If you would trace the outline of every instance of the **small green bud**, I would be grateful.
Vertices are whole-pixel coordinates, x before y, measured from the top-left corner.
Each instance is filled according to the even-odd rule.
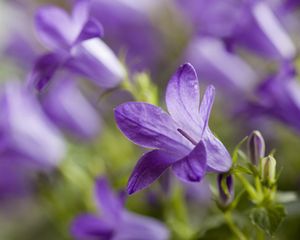
[[[265,143],[264,139],[262,135],[259,131],[255,130],[250,135],[248,139],[247,145],[248,151],[248,156],[253,165],[259,166],[258,165],[261,159],[265,156]]]
[[[261,164],[261,176],[262,180],[270,186],[275,183],[276,179],[276,161],[274,157],[272,156],[268,156],[264,158],[263,157]]]

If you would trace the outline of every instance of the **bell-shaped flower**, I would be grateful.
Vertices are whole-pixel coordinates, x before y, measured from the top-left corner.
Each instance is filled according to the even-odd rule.
[[[99,210],[99,214],[83,214],[76,217],[73,222],[71,228],[71,233],[75,239],[80,240],[92,239],[115,240],[129,240],[133,239],[146,240],[167,240],[169,237],[169,232],[165,226],[165,225],[156,220],[129,212],[124,207],[124,196],[119,196],[113,192],[105,178],[100,178],[96,180],[95,193],[95,198],[96,204]]]
[[[231,157],[222,143],[213,135],[208,126],[210,112],[214,101],[215,91],[213,86],[209,86],[206,90],[200,105],[200,101],[199,82],[194,68],[189,64],[183,64],[177,71],[169,81],[166,92],[166,103],[169,114],[159,107],[147,103],[139,102],[130,102],[122,104],[115,109],[115,116],[116,122],[121,131],[134,143],[143,147],[154,149],[141,157],[133,171],[128,183],[128,192],[131,194],[146,187],[153,182],[170,167],[177,176],[181,179],[194,182],[199,181],[203,178],[206,172],[227,172],[231,166]]]
[[[32,73],[32,84],[41,89],[50,79],[58,67],[64,67],[70,70],[90,79],[100,86],[106,88],[114,87],[124,78],[126,73],[124,68],[113,52],[99,37],[103,35],[102,27],[99,22],[90,16],[90,1],[81,0],[76,2],[71,15],[68,15],[63,9],[53,6],[44,6],[37,10],[35,21],[37,35],[41,41],[51,52],[38,59],[35,67]]]
[[[14,161],[22,160],[22,162],[26,161],[42,167],[55,166],[63,157],[65,150],[65,146],[63,138],[53,124],[49,120],[41,108],[38,102],[26,89],[16,82],[7,83],[0,95],[0,103],[1,107],[0,112],[0,153],[1,159],[10,159]]]

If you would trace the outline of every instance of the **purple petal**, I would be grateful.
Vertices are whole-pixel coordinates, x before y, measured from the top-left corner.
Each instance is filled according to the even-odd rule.
[[[106,222],[106,221],[101,219],[97,216],[89,214],[84,214],[75,218],[73,222],[72,223],[70,231],[72,236],[77,240],[97,240],[101,239],[106,240],[112,239],[111,238],[113,234],[113,229],[111,225]]]
[[[217,172],[226,172],[230,169],[232,162],[231,156],[230,155],[225,147],[220,140],[216,138],[210,130],[208,128],[204,135],[204,139],[203,139],[205,146],[207,154],[207,167],[208,171]]]
[[[192,63],[197,71],[200,81],[204,80],[216,86],[219,92],[226,93],[230,97],[245,97],[245,94],[252,89],[256,83],[258,77],[252,68],[237,55],[227,51],[222,41],[218,39],[210,37],[199,37],[192,40],[186,52],[186,59]]]
[[[233,200],[234,196],[234,180],[232,175],[220,174],[219,174],[217,178],[217,182],[220,198],[221,203],[225,205],[227,205]],[[226,189],[223,189],[222,181],[225,181],[225,185]]]
[[[197,182],[201,180],[205,174],[206,168],[206,161],[207,155],[205,147],[202,141],[201,140],[198,144],[192,151],[189,155],[182,159],[176,162],[172,165],[172,169],[177,176],[181,179],[185,181]]]
[[[183,136],[177,131],[178,127],[169,115],[160,108],[147,103],[133,102],[125,103],[119,106],[115,110],[115,116],[116,122],[121,131],[132,141],[136,144],[144,147],[153,148],[157,148],[176,153],[180,156],[184,156],[193,148],[189,141],[183,138]]]
[[[97,179],[95,187],[95,196],[98,207],[102,214],[104,219],[111,223],[113,225],[117,225],[122,213],[123,209],[123,198],[116,195],[111,188],[111,187],[108,182],[104,177],[101,177]]]
[[[201,129],[202,127],[202,132],[201,136],[205,132],[207,128],[211,110],[213,105],[215,94],[215,90],[214,86],[210,85],[209,85],[206,90],[203,97],[200,108],[200,116],[202,120],[201,122],[202,124]]]
[[[264,56],[273,58],[281,60],[284,59],[292,59],[296,53],[296,49],[294,44],[286,31],[283,27],[279,20],[271,9],[266,2],[262,1],[254,1],[245,4],[243,15],[244,16],[243,21],[238,22],[238,26],[236,32],[235,38],[238,43]]]
[[[165,225],[156,220],[146,217],[141,216],[127,212],[125,212],[123,216],[123,224],[121,224],[113,239],[116,240],[165,240],[169,239],[169,232]]]
[[[46,6],[39,9],[36,14],[35,21],[36,25],[37,33],[40,39],[45,45],[51,49],[55,49],[62,48],[66,49],[70,47],[78,34],[78,30],[75,29],[72,20],[65,11],[57,7],[53,6]]]
[[[62,52],[54,52],[43,55],[36,60],[35,64],[31,73],[28,81],[28,85],[37,89],[38,90],[42,90],[49,82],[55,73],[65,62],[68,56],[66,53]]]
[[[72,70],[90,79],[94,82],[101,87],[105,88],[109,88],[117,86],[125,77],[126,73],[125,69],[121,63],[112,51],[104,42],[99,39],[91,39],[84,41],[80,44],[78,44],[72,48],[71,53],[73,59],[69,61],[67,66]]]
[[[187,127],[191,125],[191,129],[187,132],[191,133],[194,132],[194,135],[199,135],[200,131],[199,116],[200,92],[198,79],[195,70],[191,64],[185,64],[180,66],[169,82],[167,87],[166,94],[166,104],[169,112],[173,119],[179,123],[183,126]]]
[[[47,114],[52,121],[63,130],[80,139],[84,139],[86,140],[94,138],[99,134],[100,128],[100,119],[98,114],[94,108],[91,104],[81,92],[76,84],[74,79],[69,76],[61,76],[51,85],[46,93],[41,96],[42,105]]]
[[[16,83],[9,83],[5,88],[1,95],[0,102],[1,107],[0,116],[1,154],[11,154],[28,159],[42,166],[52,166],[57,164],[62,158],[64,154],[65,148],[64,142],[61,135],[44,114],[36,99]]]
[[[147,187],[163,174],[163,173],[177,158],[169,153],[157,150],[154,150],[145,154],[144,154],[138,162],[133,171],[128,181],[127,190],[130,195],[138,191]]]
[[[74,43],[75,44],[77,44],[86,40],[93,38],[98,38],[103,36],[103,28],[101,24],[97,21],[94,19],[88,19],[85,23],[77,39]]]

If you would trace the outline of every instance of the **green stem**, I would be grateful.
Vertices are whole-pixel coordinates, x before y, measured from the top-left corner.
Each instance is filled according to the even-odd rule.
[[[257,199],[257,195],[255,190],[247,180],[244,176],[236,172],[233,174],[238,178],[245,188],[245,189],[248,193],[250,196],[252,200],[256,200]]]
[[[226,212],[225,214],[224,212],[224,217],[228,226],[231,230],[237,237],[240,240],[247,240],[247,239],[242,232],[236,225],[233,220],[231,212]]]

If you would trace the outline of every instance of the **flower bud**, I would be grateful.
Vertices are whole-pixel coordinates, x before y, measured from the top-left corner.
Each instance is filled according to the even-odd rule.
[[[253,131],[250,136],[249,136],[247,145],[248,147],[248,154],[249,158],[253,165],[258,165],[261,158],[262,159],[264,157],[265,153],[265,142],[263,138],[263,137],[259,131]]]
[[[262,180],[270,186],[275,183],[276,179],[276,161],[274,157],[272,156],[268,156],[264,158],[263,157],[261,164],[261,176]]]
[[[233,176],[231,175],[223,174],[219,174],[217,179],[219,194],[220,203],[225,206],[226,206],[232,202],[234,195]]]

